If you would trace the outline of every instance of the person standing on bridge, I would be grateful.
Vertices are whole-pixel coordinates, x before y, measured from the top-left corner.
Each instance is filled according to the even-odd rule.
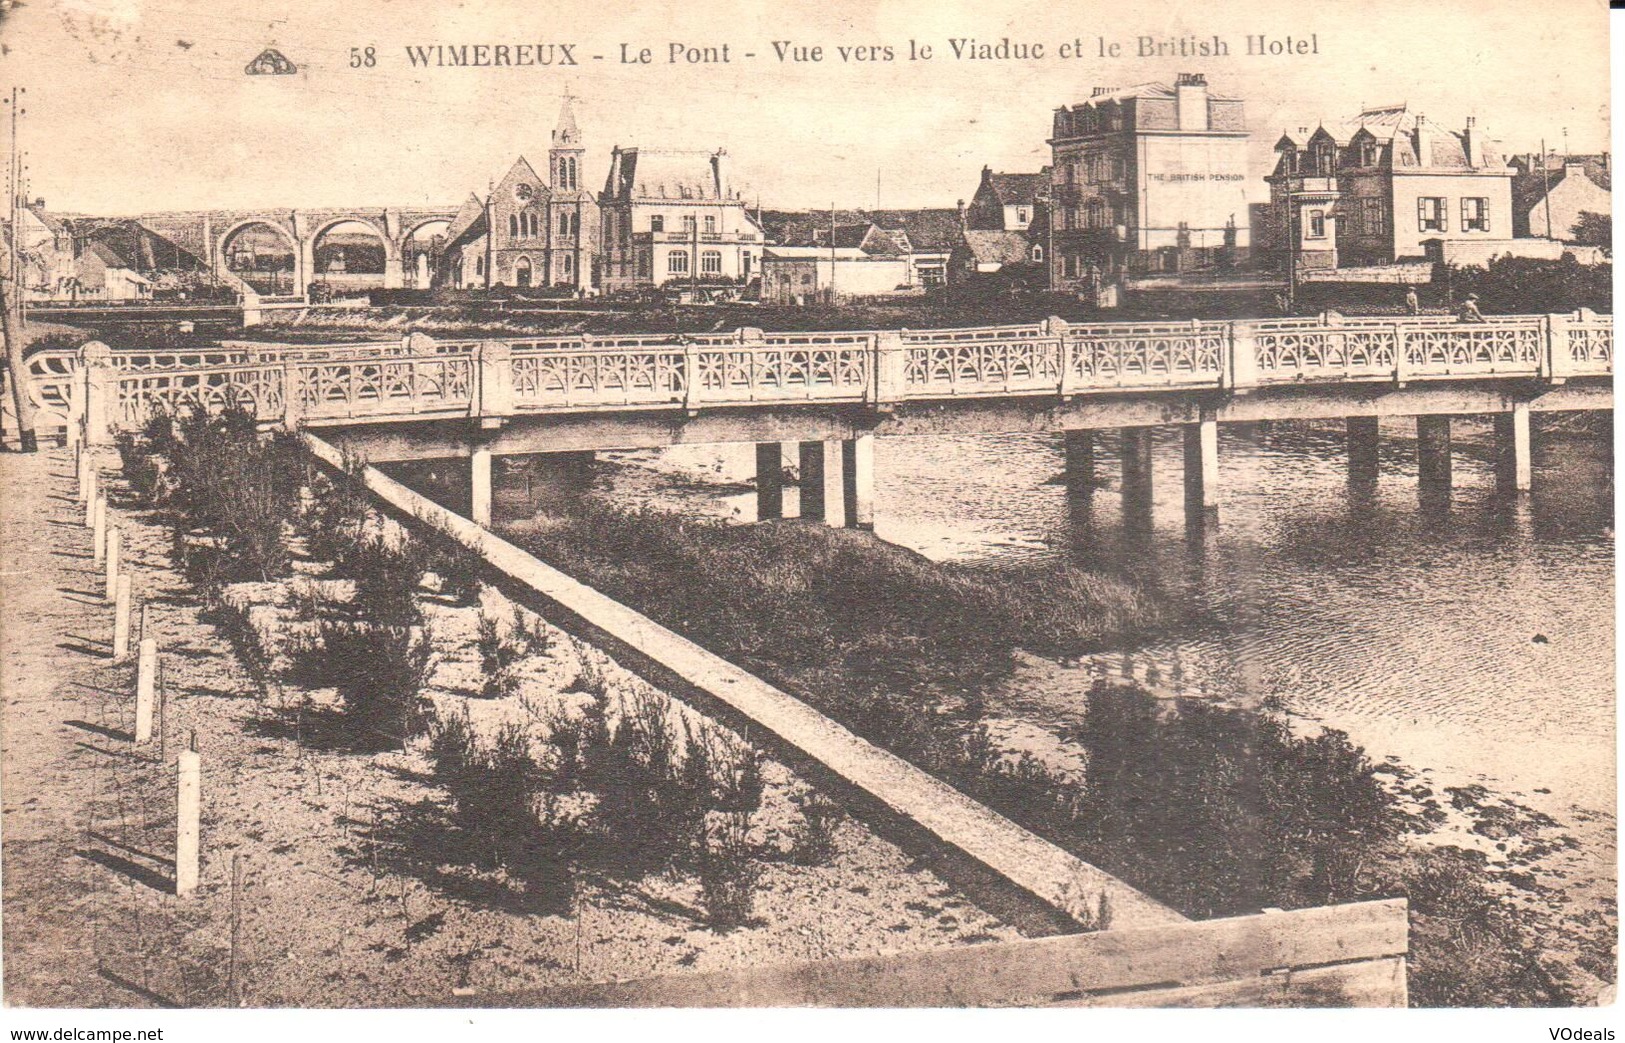
[[[1417,316],[1420,312],[1419,298],[1416,290],[1413,285],[1406,286],[1405,303],[1408,314],[1412,316]]]
[[[1486,321],[1479,309],[1477,303],[1478,295],[1469,293],[1458,311],[1458,322],[1476,322],[1481,323]]]

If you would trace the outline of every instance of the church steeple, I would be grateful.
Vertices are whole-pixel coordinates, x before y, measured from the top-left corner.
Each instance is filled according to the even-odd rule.
[[[549,178],[553,188],[561,190],[576,190],[580,188],[580,171],[582,155],[581,137],[572,106],[573,96],[568,93],[564,95],[557,124],[552,133],[552,147],[550,151]]]

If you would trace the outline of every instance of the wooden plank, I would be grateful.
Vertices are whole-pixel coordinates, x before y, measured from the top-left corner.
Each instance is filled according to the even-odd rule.
[[[513,998],[513,1005],[635,1007],[832,1006],[871,1007],[929,1007],[1042,1005],[1065,993],[1197,985],[1259,977],[1264,971],[1404,955],[1407,950],[1407,906],[1403,898],[1185,924],[960,947],[880,957],[864,957],[563,988]],[[501,998],[481,997],[481,1006],[507,1005]]]
[[[1405,1008],[1408,1002],[1405,959],[1396,957],[1239,979],[1197,986],[1096,995],[1052,1004],[1061,1007],[1180,1008],[1261,1007],[1318,1007]]]

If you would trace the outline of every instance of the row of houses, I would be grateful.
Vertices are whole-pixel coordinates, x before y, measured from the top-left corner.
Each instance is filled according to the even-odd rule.
[[[1053,110],[1050,164],[1037,172],[998,173],[986,168],[971,200],[951,209],[754,214],[730,178],[728,153],[616,147],[602,191],[591,193],[580,182],[586,160],[570,99],[564,100],[544,176],[521,157],[483,199],[472,193],[451,228],[440,269],[444,281],[457,286],[551,286],[592,293],[669,285],[760,282],[763,300],[789,303],[925,292],[935,286],[992,276],[1014,283],[1085,292],[1137,275],[1261,267],[1307,272],[1426,259],[1476,261],[1507,253],[1556,256],[1584,213],[1610,213],[1608,156],[1507,155],[1469,119],[1460,130],[1438,126],[1406,104],[1371,107],[1351,118],[1285,132],[1275,144],[1276,167],[1265,176],[1271,201],[1252,203],[1245,101],[1213,91],[1201,73],[1183,73],[1173,82],[1095,88],[1088,99]]]
[[[43,197],[21,202],[16,209],[17,230],[16,239],[22,266],[22,281],[30,296],[57,299],[122,301],[146,299],[151,296],[155,282],[141,273],[139,262],[131,260],[113,243],[77,231],[61,218],[48,212]]]
[[[1502,254],[1561,256],[1585,215],[1611,213],[1609,156],[1508,155],[1469,118],[1460,130],[1438,126],[1405,104],[1369,107],[1352,118],[1286,132],[1275,142],[1268,203],[1249,202],[1258,177],[1250,166],[1244,101],[1213,91],[1201,73],[1182,73],[1173,82],[1095,88],[1087,99],[1052,111],[1049,164],[1036,172],[999,173],[985,167],[972,197],[952,208],[791,213],[751,209],[733,179],[728,152],[615,147],[602,188],[588,188],[586,151],[570,97],[564,98],[543,167],[520,155],[484,194],[471,192],[433,248],[433,283],[464,288],[545,288],[583,294],[676,286],[759,286],[762,300],[785,305],[924,293],[938,286],[976,281],[1100,294],[1134,276],[1273,267],[1307,275],[1420,260],[1478,263]],[[32,294],[126,300],[149,295],[165,269],[160,253],[180,250],[133,221],[58,220],[39,201],[18,209],[19,231]],[[344,271],[345,261],[318,257],[324,272]]]

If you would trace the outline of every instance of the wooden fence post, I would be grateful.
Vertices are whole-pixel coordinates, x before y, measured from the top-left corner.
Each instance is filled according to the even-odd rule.
[[[124,660],[129,655],[129,646],[131,615],[131,577],[126,573],[118,577],[114,598],[114,624],[112,654],[115,662]]]
[[[104,564],[106,555],[106,518],[107,514],[105,494],[98,492],[95,499],[92,514],[93,559],[95,565],[100,566]]]
[[[137,676],[137,695],[134,740],[138,745],[151,740],[157,662],[157,647],[155,638],[145,638],[140,641]]]
[[[111,601],[115,600],[120,571],[121,532],[117,524],[109,527],[107,538],[105,589],[104,600]]]
[[[87,467],[85,494],[83,500],[85,507],[84,523],[87,527],[93,525],[95,516],[95,506],[97,495],[97,474],[93,467]]]
[[[176,895],[182,896],[188,895],[197,888],[199,873],[199,838],[201,762],[199,753],[189,748],[178,754],[177,824],[176,849]]]

